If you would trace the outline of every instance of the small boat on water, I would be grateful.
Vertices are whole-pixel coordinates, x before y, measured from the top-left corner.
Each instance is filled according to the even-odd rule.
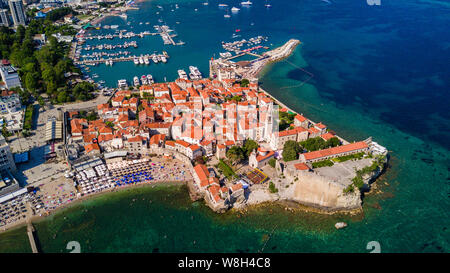
[[[165,56],[161,56],[160,58],[163,63],[166,63],[167,61],[166,57]]]
[[[135,65],[138,65],[139,63],[139,59],[138,58],[134,58],[134,60],[133,60]]]
[[[233,12],[237,12],[241,9],[234,7],[232,7],[231,11]]]
[[[140,56],[139,59],[139,64],[144,64],[144,60],[142,56]]]
[[[155,64],[159,62],[159,60],[157,56],[155,54],[154,56],[153,54],[152,59]]]
[[[335,228],[337,229],[341,229],[347,227],[347,224],[344,222],[339,222],[335,224]]]
[[[184,79],[186,79],[187,81],[188,77],[185,71],[181,69],[179,70],[178,71],[179,78]]]
[[[148,84],[148,80],[146,76],[144,75],[141,76],[141,81],[143,85],[144,85]]]
[[[144,58],[144,63],[147,65],[151,64],[150,63],[149,59],[146,55]]]
[[[133,79],[134,86],[138,86],[140,84],[139,79],[136,75]]]

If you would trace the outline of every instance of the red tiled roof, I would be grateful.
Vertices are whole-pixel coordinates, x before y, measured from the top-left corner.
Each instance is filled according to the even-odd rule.
[[[166,136],[165,134],[155,134],[157,135],[153,135],[150,139],[149,143],[150,145],[155,144],[159,144],[159,142],[164,140]]]
[[[328,133],[322,134],[321,137],[322,138],[326,141],[334,137],[335,137],[335,135],[329,132]]]
[[[85,146],[85,152],[88,153],[94,150],[96,150],[100,151],[100,149],[99,145],[95,143],[96,144],[89,144]]]
[[[201,148],[199,146],[194,144],[195,145],[190,145],[189,147],[193,152]]]
[[[298,170],[309,170],[310,168],[304,163],[298,163],[293,166]]]
[[[275,154],[274,151],[271,151],[269,152],[265,155],[260,155],[256,156],[256,160],[259,162],[264,160],[268,158],[273,156]]]
[[[143,139],[144,138],[139,135],[128,139],[128,142],[141,142]]]
[[[309,152],[303,154],[306,160],[311,160],[329,156],[336,155],[357,150],[368,148],[368,144],[363,141],[359,141],[361,142],[357,142],[345,145],[330,148],[318,151]]]
[[[107,135],[101,135],[98,137],[98,141],[99,143],[109,141],[113,139],[115,137],[111,134]]]
[[[232,185],[230,188],[232,192],[236,191],[240,189],[242,189],[242,185],[241,183],[237,183],[237,184]]]
[[[296,119],[301,122],[303,122],[307,120],[305,117],[299,114],[298,113],[295,117],[295,119]]]
[[[175,143],[181,145],[185,147],[189,147],[190,144],[185,141],[181,140],[176,140]]]
[[[200,186],[203,187],[208,185],[209,184],[209,180],[208,179],[209,173],[205,165],[201,164],[199,164],[194,167],[194,170],[199,178],[200,182]]]

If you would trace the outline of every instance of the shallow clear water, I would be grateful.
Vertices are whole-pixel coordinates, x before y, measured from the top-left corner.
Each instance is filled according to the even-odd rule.
[[[43,250],[47,252],[66,252],[65,245],[72,240],[80,241],[84,252],[177,252],[181,251],[256,252],[262,249],[268,237],[272,234],[263,251],[272,252],[366,252],[367,241],[380,241],[382,252],[449,252],[449,178],[450,162],[448,155],[450,131],[449,113],[450,67],[449,3],[442,1],[383,1],[381,6],[368,6],[365,1],[333,1],[329,4],[318,0],[291,1],[285,0],[271,1],[272,8],[266,9],[263,1],[254,0],[252,8],[243,8],[229,19],[222,17],[227,12],[217,7],[218,1],[209,1],[209,6],[203,6],[200,1],[159,1],[143,2],[140,11],[129,11],[134,33],[150,29],[161,17],[187,45],[163,47],[160,37],[138,39],[138,53],[166,50],[171,57],[168,63],[138,67],[131,63],[116,63],[112,68],[102,65],[92,70],[113,87],[119,78],[131,80],[133,76],[151,73],[158,81],[175,79],[177,69],[195,65],[206,75],[209,58],[222,51],[220,41],[229,41],[238,28],[243,39],[264,34],[275,47],[293,37],[303,42],[289,59],[266,68],[261,79],[264,88],[291,108],[316,121],[322,121],[347,140],[359,140],[371,136],[391,151],[391,167],[378,183],[384,193],[364,198],[364,215],[354,217],[321,215],[303,212],[288,213],[280,206],[254,208],[240,218],[233,212],[217,216],[201,203],[191,203],[185,189],[176,187],[141,188],[105,195],[63,212],[36,225]],[[295,66],[303,67],[314,74],[313,79],[301,86],[302,81],[308,77]],[[342,220],[350,223],[346,229],[334,230],[334,223]],[[120,18],[108,18],[103,24],[124,24]],[[238,5],[238,1],[221,1],[229,3],[230,7]],[[165,9],[156,17],[157,5]],[[179,3],[179,9],[174,9],[174,3]],[[3,234],[0,240],[10,235]]]

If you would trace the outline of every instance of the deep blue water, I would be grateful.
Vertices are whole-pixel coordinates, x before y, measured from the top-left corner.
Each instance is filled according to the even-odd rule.
[[[236,28],[243,39],[261,34],[269,37],[268,45],[277,46],[293,37],[303,42],[289,59],[266,67],[260,80],[266,90],[295,110],[316,121],[322,121],[347,140],[359,140],[371,136],[391,151],[390,169],[378,182],[382,193],[370,195],[364,199],[364,214],[355,219],[345,216],[326,216],[309,213],[289,214],[278,208],[258,208],[239,218],[235,214],[215,215],[203,206],[190,203],[185,192],[177,190],[138,190],[114,194],[80,206],[89,212],[81,213],[79,207],[62,213],[37,226],[46,252],[65,251],[65,241],[81,238],[86,250],[103,252],[140,251],[151,252],[157,249],[162,252],[187,251],[256,252],[264,245],[263,237],[276,228],[266,250],[270,252],[367,252],[365,247],[368,241],[380,241],[382,252],[449,252],[450,164],[449,156],[450,122],[449,106],[450,74],[450,5],[447,1],[405,0],[390,1],[381,0],[381,6],[368,6],[365,0],[334,0],[270,1],[272,8],[264,8],[265,1],[253,0],[254,4],[228,19],[223,17],[227,10],[217,8],[218,0],[210,0],[208,6],[203,6],[201,1],[166,1],[141,2],[139,11],[129,11],[129,18],[135,32],[152,28],[160,18],[176,30],[179,38],[187,43],[182,47],[163,46],[160,37],[140,38],[137,53],[166,50],[171,57],[168,63],[137,68],[133,63],[119,63],[110,68],[102,65],[92,70],[114,87],[118,79],[125,78],[131,81],[133,76],[151,73],[158,80],[174,80],[178,69],[196,65],[206,75],[208,71],[208,59],[222,51],[220,41],[229,41]],[[337,220],[345,220],[350,224],[346,229],[335,231],[333,225]],[[314,77],[306,84],[301,83],[307,76],[296,67],[302,67],[313,73]],[[126,28],[125,22],[118,18],[107,18],[103,24],[119,24]],[[149,209],[146,201],[139,201],[143,196],[153,199],[156,209]],[[231,6],[238,6],[239,1],[221,0]],[[128,208],[136,195],[138,200],[133,208]],[[156,5],[160,5],[165,9],[158,15]],[[58,233],[58,239],[51,240],[53,233]],[[180,8],[174,10],[174,3],[178,3]],[[138,25],[149,21],[150,25]]]

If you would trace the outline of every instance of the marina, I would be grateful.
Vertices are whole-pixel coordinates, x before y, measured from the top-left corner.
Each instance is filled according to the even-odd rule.
[[[101,56],[97,56],[96,58],[90,59],[84,59],[79,61],[75,61],[75,64],[80,65],[96,65],[108,62],[111,66],[114,62],[128,62],[126,61],[134,62],[134,64],[139,65],[147,64],[144,60],[145,58],[154,60],[157,63],[155,60],[166,60],[162,62],[166,62],[169,57],[169,55],[165,51],[161,54],[148,54],[137,56],[136,55],[124,56],[117,57],[105,58]],[[94,56],[92,55],[82,55],[85,56]]]
[[[116,32],[112,34],[105,34],[93,35],[89,34],[84,36],[84,32],[77,35],[78,40],[81,45],[84,41],[89,40],[111,40],[115,38],[124,39],[139,38],[143,38],[146,36],[151,36],[160,35],[165,45],[181,45],[185,44],[183,41],[175,42],[173,38],[177,36],[177,34],[175,34],[173,29],[166,25],[155,25],[154,28],[156,32],[144,31],[137,33],[131,31],[121,30],[116,30]]]

